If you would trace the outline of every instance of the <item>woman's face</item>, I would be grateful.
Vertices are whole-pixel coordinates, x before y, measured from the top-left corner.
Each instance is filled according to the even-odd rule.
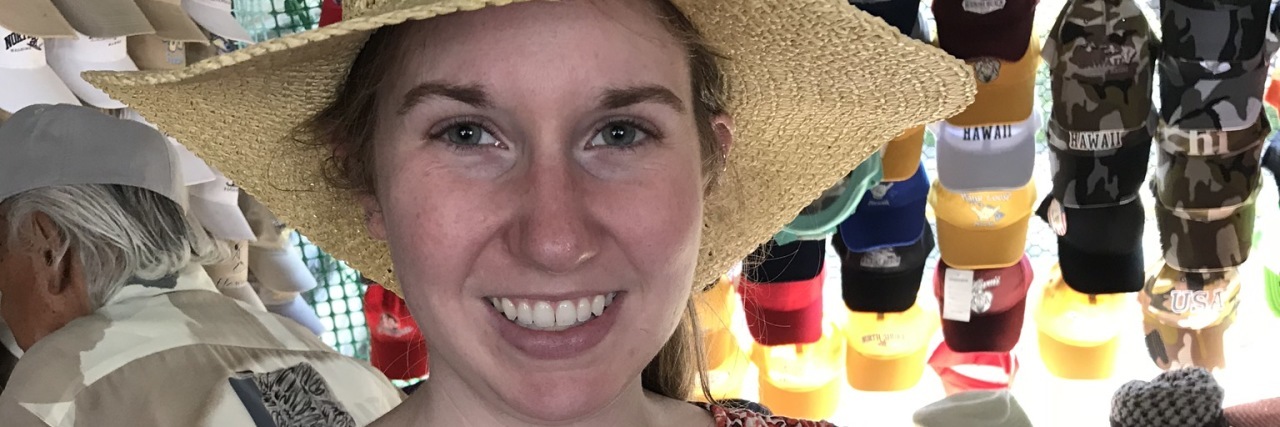
[[[478,398],[527,417],[550,420],[579,418],[606,406],[625,389],[639,390],[639,373],[672,334],[689,296],[699,245],[702,209],[702,163],[692,101],[689,65],[683,48],[644,1],[611,0],[525,3],[461,13],[414,24],[400,32],[402,63],[391,71],[379,92],[378,131],[375,152],[378,193],[370,222],[372,233],[388,241],[406,298],[430,345],[433,383],[462,398]]]

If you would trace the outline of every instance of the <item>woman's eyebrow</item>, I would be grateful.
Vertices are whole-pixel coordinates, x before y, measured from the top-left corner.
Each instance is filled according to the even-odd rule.
[[[400,107],[397,111],[397,115],[404,115],[417,105],[431,98],[440,97],[449,99],[466,104],[479,109],[491,108],[492,103],[483,87],[478,85],[459,85],[436,81],[427,81],[420,84],[405,93]]]
[[[602,109],[609,110],[619,109],[638,104],[649,102],[665,105],[682,114],[685,110],[684,102],[674,92],[667,88],[659,85],[642,85],[630,87],[607,89],[601,97],[600,105]]]

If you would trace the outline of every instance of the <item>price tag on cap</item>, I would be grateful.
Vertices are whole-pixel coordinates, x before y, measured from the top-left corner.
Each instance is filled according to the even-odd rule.
[[[969,323],[971,314],[974,270],[947,269],[944,278],[943,307],[942,319]]]

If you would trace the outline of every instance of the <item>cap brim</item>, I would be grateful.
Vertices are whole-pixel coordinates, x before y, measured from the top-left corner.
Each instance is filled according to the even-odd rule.
[[[86,71],[138,71],[136,65],[127,57],[115,61],[95,63],[68,60],[65,64],[54,65],[55,62],[61,62],[51,55],[49,59],[51,66],[57,75],[76,96],[91,106],[106,109],[118,109],[128,107],[124,103],[112,98],[104,92],[85,81],[80,74]]]
[[[1074,290],[1087,294],[1127,293],[1140,291],[1145,283],[1144,260],[1141,246],[1135,251],[1127,253],[1107,254],[1092,253],[1081,250],[1062,238],[1058,238],[1057,244],[1060,267],[1064,281]]]
[[[1036,152],[1035,136],[1037,131],[1033,130],[1027,134],[1021,135],[1023,139],[1001,147],[994,146],[993,141],[945,141],[940,138],[937,142],[937,179],[942,186],[954,192],[971,192],[1011,190],[1025,186],[1031,179],[1034,171]]]
[[[109,38],[122,37],[145,34],[154,34],[155,30],[133,0],[95,0],[91,1],[77,0],[53,0],[60,11],[70,24],[79,32],[92,38]]]
[[[21,69],[0,68],[0,81],[5,82],[0,92],[0,109],[14,113],[29,106],[39,104],[69,104],[80,105],[79,101],[74,94],[52,69],[44,67]]]
[[[0,10],[4,11],[0,16],[0,26],[17,33],[34,37],[47,38],[71,38],[76,37],[75,30],[50,0],[0,0]]]
[[[1028,211],[1028,215],[1002,228],[971,229],[958,226],[940,219],[937,222],[937,240],[942,260],[953,268],[974,270],[1004,268],[1016,264],[1022,259],[1025,249],[1030,216]]]
[[[182,7],[194,21],[210,32],[221,37],[232,40],[249,43],[253,42],[252,37],[242,25],[230,14],[226,11],[197,1],[183,0]]]
[[[155,35],[166,41],[173,41],[192,42],[204,44],[208,44],[209,40],[180,4],[165,1],[153,0],[137,0],[137,5],[141,10],[155,29]]]
[[[272,250],[250,246],[248,260],[250,272],[259,284],[264,287],[279,292],[305,292],[317,287],[317,281],[303,260],[300,254],[290,248],[283,250]]]
[[[958,352],[1009,352],[1018,343],[1021,333],[1025,315],[1026,298],[1021,298],[1010,309],[1000,313],[977,316],[971,316],[969,322],[962,322],[942,319],[942,329],[946,343],[954,350]]]
[[[232,241],[254,241],[256,237],[240,209],[234,205],[228,205],[214,202],[192,194],[189,197],[190,207],[203,226],[216,237],[220,239]]]

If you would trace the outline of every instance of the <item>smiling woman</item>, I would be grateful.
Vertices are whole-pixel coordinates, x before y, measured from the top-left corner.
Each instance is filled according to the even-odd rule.
[[[404,296],[432,349],[432,376],[407,402],[379,421],[386,425],[728,425],[732,423],[794,423],[741,410],[688,404],[699,365],[691,297],[774,233],[801,208],[902,129],[955,114],[973,98],[972,76],[963,64],[848,6],[825,0],[602,0],[540,1],[420,0],[412,1],[344,1],[345,21],[315,31],[270,41],[169,74],[93,74],[90,79],[192,148],[324,248]],[[229,116],[247,125],[229,128],[217,115]]]

